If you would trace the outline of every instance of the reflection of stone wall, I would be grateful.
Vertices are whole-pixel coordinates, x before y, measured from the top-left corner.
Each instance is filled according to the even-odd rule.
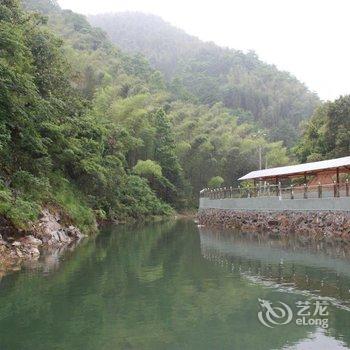
[[[319,240],[332,241],[336,240],[343,241],[350,241],[350,212],[325,212],[327,211],[317,212],[292,211],[270,212],[239,211],[220,209],[200,209],[198,216],[199,224],[206,226],[218,226],[228,228],[237,228],[243,231],[252,232],[269,232],[273,234],[286,234],[295,233],[315,239]]]
[[[221,252],[218,250],[207,248],[202,248],[202,254],[205,259],[218,266],[230,273],[238,273],[243,277],[249,280],[251,283],[263,285],[264,287],[275,288],[281,291],[291,292],[305,296],[312,297],[322,297],[331,298],[332,305],[350,311],[349,304],[349,279],[341,274],[338,278],[334,278],[335,273],[332,271],[323,276],[318,269],[311,266],[296,265],[287,263],[273,264],[266,264],[262,261],[239,257],[232,255],[228,252]]]
[[[346,244],[328,244],[317,241],[311,241],[303,244],[298,235],[284,235],[276,239],[268,238],[268,234],[262,233],[243,233],[239,231],[225,230],[221,228],[199,228],[202,257],[230,273],[238,273],[251,282],[285,291],[314,297],[319,296],[331,298],[333,305],[350,311],[350,272],[349,268],[350,246]]]

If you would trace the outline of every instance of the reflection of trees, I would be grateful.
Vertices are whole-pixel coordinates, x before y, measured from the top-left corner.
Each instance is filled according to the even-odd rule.
[[[245,276],[248,280],[260,285],[268,286],[281,291],[292,292],[300,295],[329,297],[335,307],[330,308],[329,322],[331,327],[326,333],[350,344],[350,335],[348,331],[350,324],[350,282],[349,263],[345,258],[349,257],[350,248],[338,245],[328,246],[319,243],[305,244],[294,237],[285,237],[273,240],[267,237],[250,234],[232,233],[200,229],[201,247],[203,257],[225,271]]]
[[[276,349],[305,337],[308,329],[291,325],[274,329],[266,329],[258,323],[256,315],[258,309],[257,298],[274,299],[272,291],[251,283],[203,258],[197,229],[191,222],[178,221],[163,224],[151,224],[144,227],[122,227],[107,229],[96,238],[80,247],[62,262],[60,269],[45,276],[29,272],[11,276],[3,280],[3,287],[0,291],[0,347],[7,349],[209,349]]]

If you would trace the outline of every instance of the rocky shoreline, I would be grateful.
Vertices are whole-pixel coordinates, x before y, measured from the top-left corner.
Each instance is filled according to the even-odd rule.
[[[267,232],[271,235],[283,235],[294,234],[310,238],[314,240],[330,242],[338,241],[343,242],[350,243],[350,216],[349,212],[334,212],[326,211],[314,212],[294,211],[266,212],[244,211],[239,211],[220,209],[201,209],[198,214],[198,222],[200,225],[226,228],[231,229],[239,229],[244,232]]]
[[[74,226],[62,223],[60,212],[47,209],[44,209],[41,214],[39,220],[33,224],[28,230],[18,231],[9,221],[4,218],[0,218],[0,273],[4,273],[12,270],[16,270],[20,269],[21,264],[25,262],[38,260],[42,250],[53,248],[60,248],[65,246],[76,245],[85,235],[81,233],[79,229]]]

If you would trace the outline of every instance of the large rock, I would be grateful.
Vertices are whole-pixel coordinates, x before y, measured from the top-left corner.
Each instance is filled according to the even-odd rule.
[[[81,239],[84,235],[75,227],[71,225],[68,227],[63,227],[61,224],[61,218],[59,213],[51,213],[48,209],[44,209],[38,223],[35,227],[36,235],[42,240],[43,244],[50,246],[57,246],[69,244],[73,241]]]
[[[72,226],[64,227],[61,222],[61,218],[59,212],[51,212],[45,208],[37,222],[33,224],[30,234],[25,235],[25,232],[17,232],[9,223],[6,219],[0,217],[0,277],[8,271],[20,269],[22,263],[29,264],[36,264],[40,254],[40,248],[45,245],[45,251],[53,250],[57,250],[74,247],[84,235],[76,227]]]
[[[71,237],[75,239],[80,239],[84,237],[85,237],[85,235],[81,233],[81,231],[77,228],[71,225],[65,230],[69,237]]]
[[[37,247],[42,245],[42,241],[40,239],[36,238],[32,235],[27,235],[29,236],[25,236],[21,238],[20,239],[19,241],[22,245],[27,246],[32,246]]]

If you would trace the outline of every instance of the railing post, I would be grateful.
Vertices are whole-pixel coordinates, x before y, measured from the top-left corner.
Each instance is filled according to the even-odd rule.
[[[339,197],[339,184],[334,181],[334,197]]]
[[[278,196],[281,200],[282,199],[282,195],[281,182],[278,182]]]
[[[340,197],[340,184],[341,183],[337,182],[337,197]]]
[[[230,198],[232,198],[232,186],[230,186]]]
[[[267,183],[267,194],[269,198],[270,196],[270,185],[271,184]]]
[[[348,198],[349,194],[349,182],[347,178],[346,181],[346,185],[345,183],[346,189],[346,195]]]
[[[304,185],[304,199],[307,199],[308,197],[308,192],[307,194],[308,188],[306,182]]]
[[[291,199],[294,199],[294,194],[293,185],[291,185]]]
[[[318,198],[322,198],[322,186],[320,182],[318,184]]]

